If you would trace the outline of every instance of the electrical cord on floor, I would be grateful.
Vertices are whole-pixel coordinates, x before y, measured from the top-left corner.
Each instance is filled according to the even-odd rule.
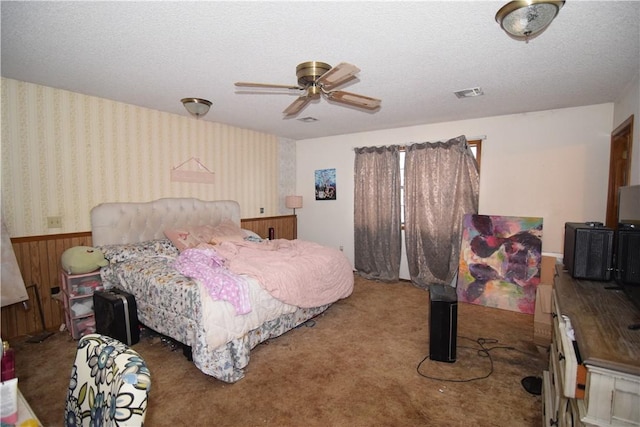
[[[463,379],[453,379],[436,377],[424,374],[419,370],[424,362],[430,358],[428,354],[418,365],[416,369],[418,374],[425,378],[441,381],[452,382],[469,382],[488,378],[493,373],[494,367],[493,360],[491,356],[491,351],[498,349],[521,351],[512,346],[496,345],[491,347],[487,347],[486,344],[497,344],[499,340],[488,338],[479,338],[475,340],[461,336],[457,338],[469,340],[478,344],[479,348],[475,347],[459,346],[457,348],[466,348],[476,350],[479,357],[486,357],[489,361],[490,368],[488,373],[480,376]]]

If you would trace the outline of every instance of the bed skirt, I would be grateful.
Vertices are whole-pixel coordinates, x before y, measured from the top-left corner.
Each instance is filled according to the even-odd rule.
[[[292,313],[285,314],[273,320],[266,322],[256,329],[237,339],[232,340],[225,345],[213,351],[208,348],[205,337],[199,337],[195,348],[192,347],[192,355],[194,364],[204,373],[224,382],[231,383],[236,382],[244,377],[244,368],[248,365],[250,358],[250,351],[259,344],[269,339],[277,337],[327,310],[331,304],[312,308],[301,308]]]

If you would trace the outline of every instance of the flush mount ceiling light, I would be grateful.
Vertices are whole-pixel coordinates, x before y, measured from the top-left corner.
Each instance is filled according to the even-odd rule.
[[[204,99],[198,98],[182,98],[181,101],[188,112],[195,117],[199,118],[207,114],[212,104],[210,101]]]
[[[553,20],[557,15],[566,1],[532,0],[510,1],[498,11],[495,17],[496,21],[500,24],[501,28],[513,38],[527,41],[543,31]]]

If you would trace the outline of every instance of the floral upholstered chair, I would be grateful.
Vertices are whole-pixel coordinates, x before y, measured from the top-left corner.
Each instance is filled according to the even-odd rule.
[[[65,411],[65,426],[142,426],[144,421],[151,381],[150,373],[144,361],[138,353],[116,339],[97,334],[90,334],[81,338],[78,343],[75,362],[72,369]]]

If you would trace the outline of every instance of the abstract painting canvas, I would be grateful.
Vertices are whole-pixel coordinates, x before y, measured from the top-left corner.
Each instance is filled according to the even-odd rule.
[[[533,314],[535,308],[536,290],[540,280],[542,237],[542,218],[479,215],[467,214],[464,218],[457,286],[457,293],[459,301],[525,313]]]

